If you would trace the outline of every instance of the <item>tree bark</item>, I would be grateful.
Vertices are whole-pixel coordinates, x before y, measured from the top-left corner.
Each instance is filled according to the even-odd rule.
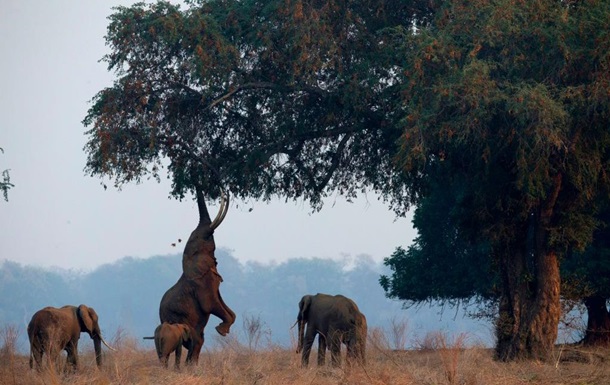
[[[549,360],[551,356],[558,332],[558,326],[561,314],[560,297],[560,282],[559,263],[556,253],[548,247],[546,227],[548,222],[539,215],[532,215],[528,229],[522,233],[528,235],[518,244],[510,244],[501,252],[500,267],[503,286],[500,301],[499,314],[496,324],[496,335],[497,339],[496,352],[497,359],[504,361],[523,359]]]
[[[600,295],[594,295],[584,299],[584,303],[587,309],[588,319],[586,333],[583,342],[585,345],[596,346],[610,346],[610,313],[606,305],[607,299]]]

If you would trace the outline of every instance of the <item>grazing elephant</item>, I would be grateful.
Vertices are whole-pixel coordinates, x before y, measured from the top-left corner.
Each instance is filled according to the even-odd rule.
[[[114,351],[102,337],[98,321],[98,316],[93,308],[83,305],[79,306],[65,306],[60,308],[46,307],[36,312],[33,316],[27,328],[30,345],[30,357],[29,364],[31,369],[35,360],[37,368],[41,369],[43,353],[47,353],[52,362],[55,362],[62,349],[67,351],[67,361],[75,370],[78,366],[78,344],[80,333],[85,332],[93,339],[97,365],[102,366],[101,342]]]
[[[185,324],[171,324],[164,322],[156,328],[154,335],[155,346],[160,362],[167,368],[170,354],[175,352],[175,369],[179,369],[183,344],[188,350],[192,349],[191,327]]]
[[[333,296],[319,293],[315,295],[304,295],[299,304],[299,311],[297,319],[299,330],[297,353],[302,352],[302,367],[308,367],[309,357],[314,339],[318,334],[318,366],[325,365],[325,356],[327,345],[331,352],[331,361],[333,366],[341,366],[341,342],[347,346],[347,360],[349,364],[355,359],[363,365],[365,364],[365,358],[367,327],[366,318],[359,310],[356,304],[350,299],[341,295]],[[305,333],[305,325],[307,325],[307,329]]]
[[[192,328],[192,345],[188,352],[186,364],[197,364],[200,352],[204,342],[204,336],[203,332],[211,313],[223,321],[215,328],[220,335],[225,336],[229,331],[236,318],[235,314],[224,302],[220,294],[219,288],[222,278],[217,270],[217,262],[214,255],[215,245],[213,234],[215,230],[222,222],[227,212],[229,201],[223,191],[219,211],[215,219],[211,220],[206,206],[202,191],[197,188],[196,193],[200,220],[197,227],[191,234],[185,246],[182,263],[183,273],[175,285],[168,289],[161,299],[159,313],[161,323],[186,324]]]

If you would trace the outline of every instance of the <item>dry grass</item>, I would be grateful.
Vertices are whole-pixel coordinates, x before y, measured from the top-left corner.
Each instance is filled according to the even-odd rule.
[[[595,385],[610,384],[610,350],[586,350],[581,348],[567,347],[558,348],[557,355],[560,359],[556,362],[542,363],[538,362],[502,363],[493,360],[489,349],[471,346],[466,335],[450,337],[438,332],[426,337],[418,350],[393,350],[383,346],[388,344],[388,339],[378,332],[372,333],[367,354],[367,368],[357,367],[338,369],[327,367],[319,368],[314,365],[307,369],[300,368],[300,356],[294,353],[295,348],[288,349],[270,346],[252,350],[233,340],[212,351],[203,350],[198,367],[186,367],[179,372],[162,368],[158,362],[154,350],[139,347],[136,340],[119,333],[114,342],[119,352],[105,352],[103,367],[99,371],[92,352],[80,352],[80,370],[76,373],[51,370],[48,366],[41,372],[29,369],[27,356],[16,353],[11,343],[14,339],[15,330],[5,330],[4,337],[0,332],[0,384],[90,384],[94,385],[117,384],[164,384],[295,385],[355,385],[362,384],[427,385],[458,384],[465,385],[492,384],[513,385],[530,384]]]

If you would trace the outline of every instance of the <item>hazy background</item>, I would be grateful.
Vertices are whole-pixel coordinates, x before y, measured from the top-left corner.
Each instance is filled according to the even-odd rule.
[[[113,77],[99,61],[108,51],[104,40],[108,16],[116,5],[131,5],[134,1],[78,0],[0,0],[0,146],[5,150],[0,156],[0,170],[9,169],[14,188],[9,191],[9,202],[0,201],[0,259],[38,266],[55,266],[88,270],[126,256],[142,257],[181,252],[170,245],[180,239],[187,239],[198,218],[195,204],[189,196],[184,202],[168,199],[169,183],[151,181],[126,187],[120,192],[111,187],[105,191],[98,180],[85,175],[83,171],[86,158],[82,149],[86,140],[82,123],[92,97],[103,88],[111,85]],[[323,211],[312,215],[309,205],[303,202],[233,202],[225,220],[215,235],[217,246],[228,248],[239,261],[269,262],[309,256],[340,259],[347,255],[368,254],[377,262],[390,255],[396,246],[409,244],[415,234],[409,219],[398,218],[372,194],[350,204],[340,197],[327,199]]]
[[[214,328],[221,320],[212,316],[205,330],[205,349],[214,349],[221,344],[237,340],[243,345],[258,349],[273,346],[296,349],[297,328],[290,328],[295,324],[300,298],[307,293],[342,293],[355,300],[367,318],[370,337],[381,334],[387,337],[387,348],[397,349],[417,348],[429,342],[429,333],[445,332],[448,338],[455,338],[460,333],[466,333],[468,344],[484,344],[491,347],[493,340],[490,322],[478,322],[464,316],[464,312],[447,309],[443,312],[438,305],[403,310],[400,302],[387,299],[377,279],[386,269],[366,255],[359,255],[348,261],[313,258],[297,258],[277,263],[239,262],[228,250],[220,249],[217,253],[220,273],[225,281],[219,286],[223,298],[238,316],[228,337],[219,337]],[[26,328],[34,312],[45,306],[59,307],[68,304],[85,304],[96,309],[103,335],[110,342],[115,342],[118,336],[140,348],[153,349],[153,342],[141,340],[143,336],[150,336],[159,322],[158,310],[161,298],[167,289],[173,285],[181,274],[181,255],[175,254],[142,259],[125,258],[98,267],[89,272],[77,272],[54,268],[38,268],[7,261],[0,264],[0,293],[11,293],[0,297],[0,348],[7,327],[18,331],[17,348],[24,353],[28,352]],[[81,334],[79,350],[92,350],[93,344],[87,334]],[[258,340],[249,339],[247,323],[259,324]],[[402,329],[403,340],[398,347],[392,331]]]

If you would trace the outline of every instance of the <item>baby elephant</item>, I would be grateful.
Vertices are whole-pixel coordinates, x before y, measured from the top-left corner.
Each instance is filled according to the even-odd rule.
[[[175,369],[179,369],[182,349],[183,345],[190,351],[192,348],[192,338],[191,336],[192,330],[189,325],[183,324],[172,324],[165,322],[156,328],[154,335],[155,347],[160,361],[167,369],[168,365],[168,360],[171,353],[175,351]]]

